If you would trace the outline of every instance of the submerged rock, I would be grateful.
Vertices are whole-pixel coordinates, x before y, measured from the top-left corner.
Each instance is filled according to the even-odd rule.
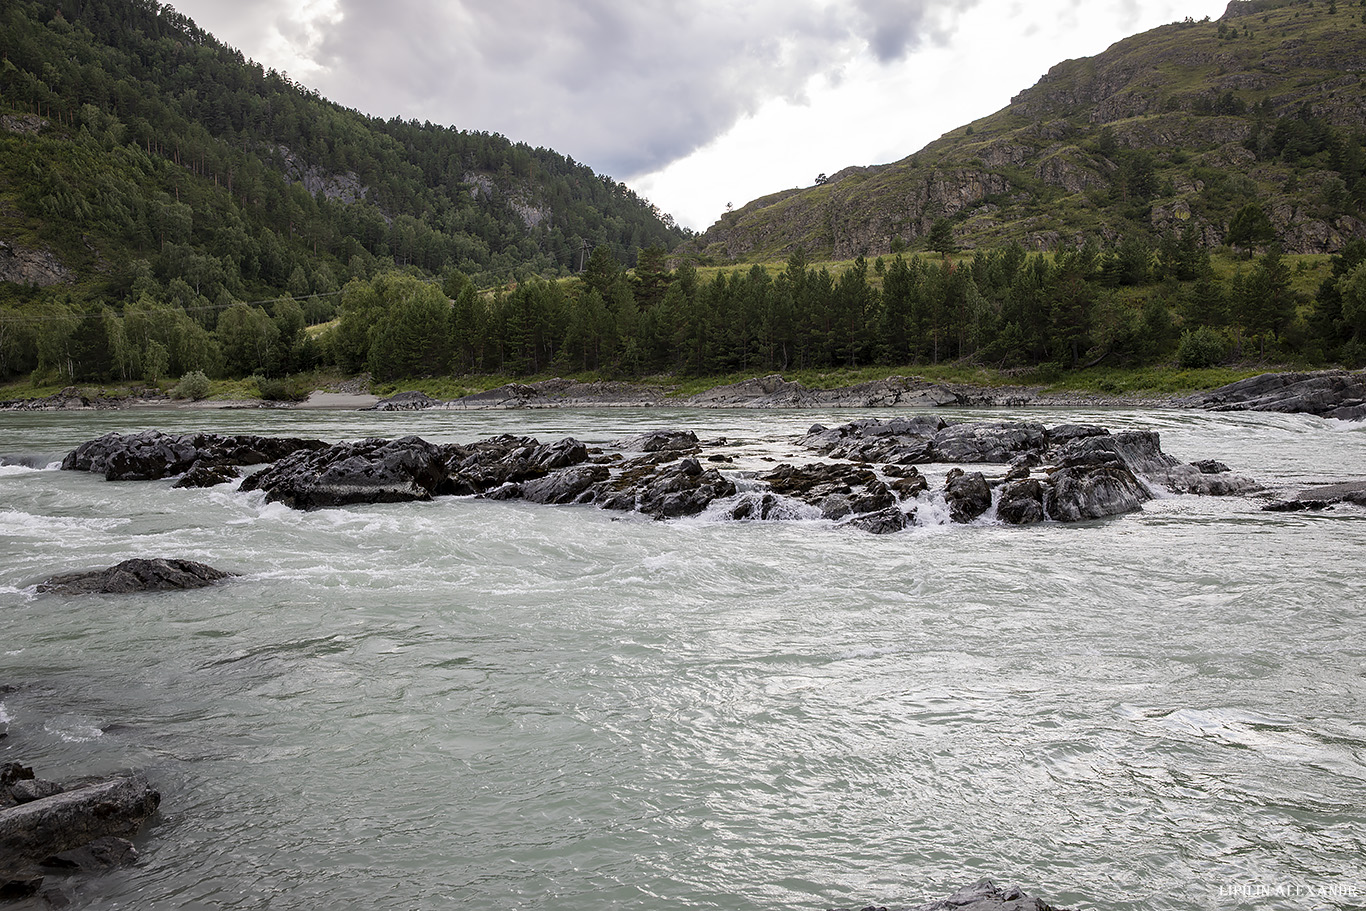
[[[184,590],[200,588],[231,578],[235,575],[194,561],[179,559],[129,559],[107,569],[77,572],[53,576],[37,585],[38,592],[66,595],[95,594],[116,594]]]
[[[1067,909],[1057,908],[1036,897],[1032,897],[1017,887],[1002,887],[990,879],[983,879],[970,886],[965,887],[944,899],[901,909],[897,911],[1067,911]],[[860,911],[893,911],[888,908],[869,906]]]
[[[1366,481],[1351,481],[1318,485],[1300,490],[1287,499],[1273,502],[1262,507],[1264,511],[1283,512],[1318,511],[1331,508],[1336,504],[1350,504],[1358,506],[1366,506]]]

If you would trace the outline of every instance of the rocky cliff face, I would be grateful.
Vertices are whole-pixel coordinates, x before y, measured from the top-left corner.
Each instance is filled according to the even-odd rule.
[[[74,274],[67,268],[49,251],[30,248],[7,241],[0,240],[0,283],[10,283],[43,287],[70,281]]]

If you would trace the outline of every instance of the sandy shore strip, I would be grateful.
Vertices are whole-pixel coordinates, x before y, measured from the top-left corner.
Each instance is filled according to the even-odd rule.
[[[327,392],[315,390],[303,401],[293,406],[302,409],[335,409],[358,410],[371,407],[380,401],[379,397],[370,394]]]

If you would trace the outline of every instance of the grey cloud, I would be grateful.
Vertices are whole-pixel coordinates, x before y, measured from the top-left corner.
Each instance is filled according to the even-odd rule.
[[[899,60],[928,41],[941,42],[946,40],[951,30],[953,17],[975,4],[976,0],[855,0],[863,21],[862,34],[876,57],[881,63],[889,63]]]
[[[549,146],[622,179],[648,173],[705,145],[773,97],[799,101],[810,78],[821,73],[833,79],[856,56],[870,52],[882,63],[894,62],[925,42],[942,38],[957,13],[977,0],[851,0],[835,7],[812,0],[465,0],[437,3],[426,0],[338,0],[339,21],[320,24],[323,39],[314,52],[325,73],[312,82],[325,96],[378,116],[400,116],[501,133],[516,141]],[[280,6],[247,0],[268,22],[278,19]]]

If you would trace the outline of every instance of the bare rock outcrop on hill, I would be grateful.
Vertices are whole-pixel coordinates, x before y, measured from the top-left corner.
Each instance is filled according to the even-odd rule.
[[[49,251],[30,248],[5,240],[0,240],[0,282],[43,287],[69,282],[75,275]]]

